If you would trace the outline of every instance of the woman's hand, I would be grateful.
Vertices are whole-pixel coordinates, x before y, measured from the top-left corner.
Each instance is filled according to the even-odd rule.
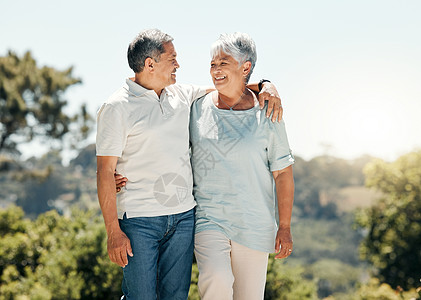
[[[121,191],[121,188],[125,186],[128,179],[120,174],[116,173],[114,173],[115,182],[116,186],[116,191],[117,193]]]
[[[290,227],[279,227],[278,231],[277,232],[275,246],[275,251],[279,253],[275,255],[275,259],[280,259],[288,257],[292,252],[293,248],[293,242]]]

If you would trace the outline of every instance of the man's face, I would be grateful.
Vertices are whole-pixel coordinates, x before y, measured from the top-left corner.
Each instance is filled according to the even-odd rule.
[[[163,87],[163,88],[172,84],[176,83],[176,76],[175,71],[180,67],[176,59],[177,54],[174,47],[173,42],[169,42],[164,45],[165,52],[161,54],[159,62],[156,62],[154,65],[156,78]]]

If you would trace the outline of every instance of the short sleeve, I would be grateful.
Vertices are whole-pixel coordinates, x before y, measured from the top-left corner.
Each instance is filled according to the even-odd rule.
[[[177,92],[181,94],[189,104],[190,105],[197,99],[205,95],[206,93],[207,88],[203,86],[199,86],[186,84],[177,84],[173,87],[177,89]]]
[[[290,149],[285,127],[285,123],[282,119],[281,122],[268,122],[269,124],[270,135],[268,149],[268,153],[269,167],[271,172],[283,169],[293,164],[294,164],[295,160]]]
[[[127,126],[124,118],[122,112],[113,105],[106,103],[102,105],[97,114],[97,124],[96,147],[96,156],[114,156],[121,157],[126,141],[127,136],[126,131]]]

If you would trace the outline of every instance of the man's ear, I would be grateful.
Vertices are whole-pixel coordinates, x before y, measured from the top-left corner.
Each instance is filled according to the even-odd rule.
[[[154,66],[155,60],[153,58],[147,57],[149,58],[146,58],[144,63],[145,67],[144,68],[150,72],[153,72],[154,70]]]
[[[243,76],[246,77],[248,76],[251,70],[251,63],[250,61],[246,61],[243,65]]]

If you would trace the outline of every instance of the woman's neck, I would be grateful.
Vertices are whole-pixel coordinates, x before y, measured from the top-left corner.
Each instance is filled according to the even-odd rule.
[[[241,87],[241,88],[233,90],[223,91],[219,91],[218,89],[218,97],[220,97],[226,104],[230,105],[234,105],[240,101],[241,101],[244,96],[246,95],[247,91],[247,90],[245,85]]]
[[[255,100],[253,95],[244,85],[244,89],[235,91],[228,94],[223,91],[222,92],[218,91],[213,99],[216,106],[221,109],[232,110],[244,110],[252,108],[255,104]]]

